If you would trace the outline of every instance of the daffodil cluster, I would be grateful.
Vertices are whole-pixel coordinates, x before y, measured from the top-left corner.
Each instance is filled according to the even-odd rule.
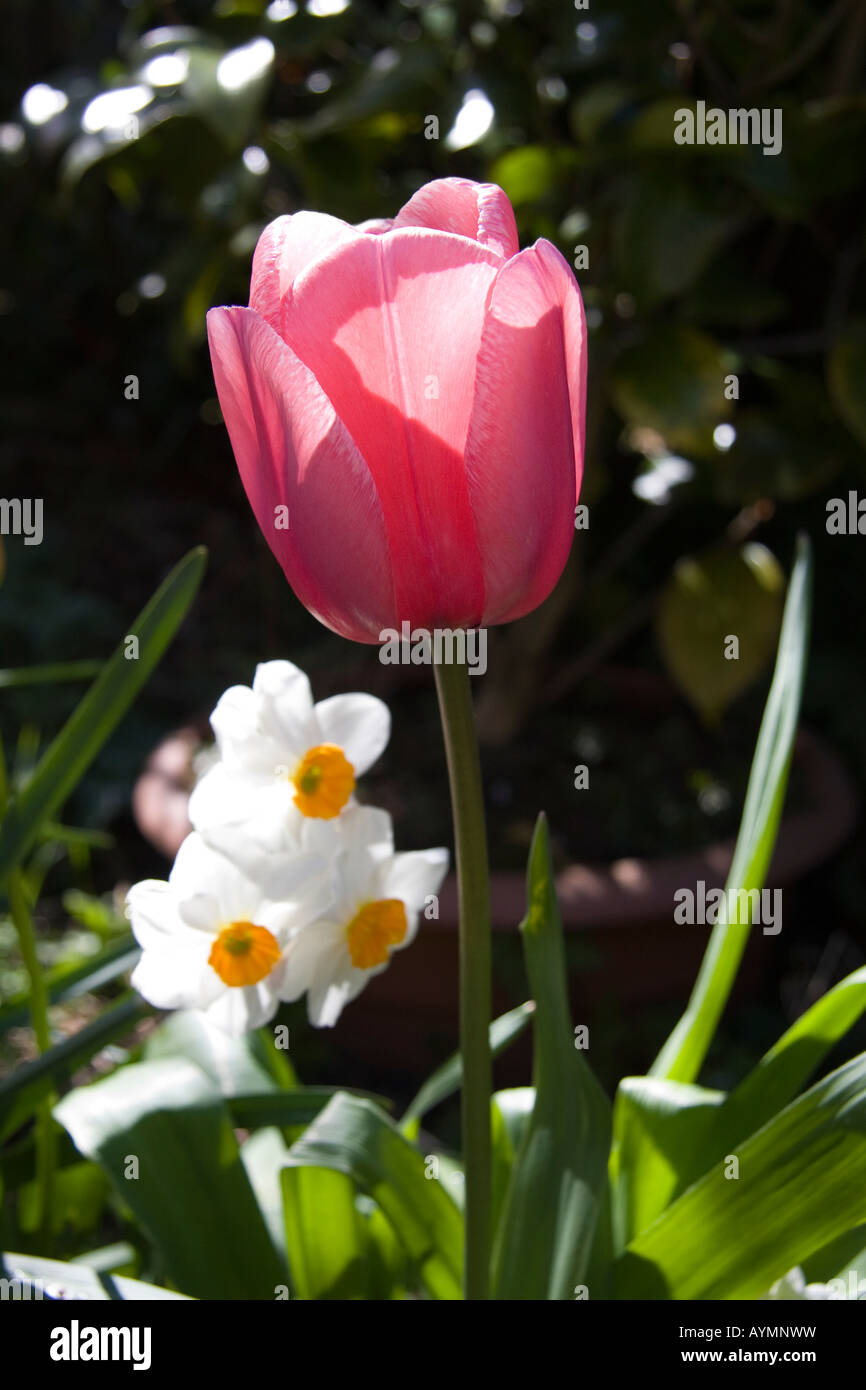
[[[140,881],[128,892],[128,914],[142,953],[132,984],[157,1008],[196,1008],[229,1033],[238,1034],[269,1021],[280,1004],[307,994],[309,1018],[315,1026],[333,1026],[344,1007],[416,934],[420,913],[439,888],[449,863],[444,848],[396,854],[390,815],[355,801],[356,780],[378,759],[390,737],[390,714],[384,702],[361,692],[314,702],[306,674],[287,661],[258,665],[252,687],[233,687],[224,693],[211,716],[219,757],[194,789],[189,806],[193,831],[182,844],[167,881]]]

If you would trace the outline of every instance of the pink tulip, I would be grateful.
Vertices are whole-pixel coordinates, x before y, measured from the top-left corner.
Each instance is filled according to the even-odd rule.
[[[278,218],[263,231],[254,256],[249,307],[217,307],[208,314],[209,341],[217,390],[243,483],[261,528],[299,599],[322,623],[351,640],[378,642],[385,628],[485,626],[512,620],[534,609],[552,591],[569,553],[583,457],[586,362],[585,321],[579,291],[567,262],[546,239],[520,252],[511,204],[498,186],[449,177],[423,186],[392,221],[355,226],[309,210]]]

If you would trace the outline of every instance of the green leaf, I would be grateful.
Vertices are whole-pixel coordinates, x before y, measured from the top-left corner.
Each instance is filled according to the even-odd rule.
[[[163,655],[189,609],[205,570],[206,551],[201,546],[193,550],[175,567],[127,631],[126,636],[45,754],[24,789],[13,799],[0,827],[0,881],[20,862],[38,836],[41,825],[54,814],[71,793],[122,718]],[[134,635],[138,641],[138,659],[127,659],[127,639]]]
[[[293,1167],[325,1168],[350,1176],[358,1189],[373,1198],[399,1237],[430,1294],[437,1299],[459,1300],[462,1296],[462,1265],[463,1221],[457,1208],[440,1183],[425,1176],[425,1159],[376,1105],[344,1093],[338,1093],[292,1148],[287,1162]]]
[[[54,1176],[52,1187],[51,1231],[57,1235],[68,1228],[76,1232],[88,1231],[95,1228],[108,1193],[108,1182],[104,1173],[97,1165],[90,1162],[80,1162],[63,1167]],[[35,1179],[21,1187],[18,1198],[18,1224],[22,1233],[38,1234],[43,1218],[43,1195],[40,1183]]]
[[[528,872],[528,911],[520,927],[531,990],[536,1001],[534,1077],[536,1099],[514,1166],[494,1249],[494,1297],[501,1299],[570,1299],[587,1266],[605,1173],[610,1137],[609,1104],[574,1042],[566,989],[567,976],[561,924],[555,892],[546,818],[539,816],[530,852]]]
[[[846,1275],[849,1268],[860,1269],[860,1273],[866,1273],[866,1225],[862,1224],[849,1230],[826,1245],[802,1262],[802,1268],[807,1282],[826,1282],[832,1278]]]
[[[343,1172],[325,1168],[285,1166],[281,1172],[285,1220],[286,1245],[294,1290],[302,1300],[339,1300],[364,1298],[368,1283],[368,1245],[364,1219],[356,1207],[356,1189],[354,1181]]]
[[[68,1094],[54,1110],[81,1153],[102,1164],[118,1193],[158,1249],[173,1283],[196,1298],[272,1300],[276,1288],[286,1284],[287,1273],[274,1249],[242,1162],[229,1113],[213,1082],[196,1066],[184,1059],[173,1058],[130,1065],[99,1082]]]
[[[732,1146],[767,1123],[782,1108],[795,1098],[801,1088],[827,1055],[866,1010],[866,967],[862,967],[841,981],[802,1015],[765,1055],[753,1070],[730,1094],[719,1108],[702,1144],[694,1146],[686,1175],[695,1177]]]
[[[409,1105],[402,1119],[401,1127],[408,1130],[424,1117],[427,1113],[461,1088],[463,1078],[462,1057],[459,1052],[448,1059],[424,1084]],[[496,1019],[490,1026],[489,1033],[491,1054],[494,1058],[504,1051],[526,1028],[535,1009],[534,1001],[530,1000]]]
[[[618,1252],[655,1220],[669,1203],[679,1185],[680,1175],[690,1160],[696,1146],[704,1141],[726,1093],[644,1076],[621,1079],[614,1104],[614,1140],[610,1160],[611,1211],[614,1245]]]
[[[377,1300],[403,1297],[408,1268],[406,1254],[382,1211],[366,1196],[358,1196],[354,1182],[347,1175],[333,1169],[283,1167],[280,1173],[285,1217],[285,1234],[294,1294],[304,1300]]]
[[[221,50],[197,45],[188,49],[189,67],[183,86],[183,96],[211,127],[216,135],[229,147],[242,148],[261,105],[271,79],[272,63],[252,67],[250,75],[230,88],[218,79],[218,69],[225,56]]]
[[[102,668],[103,662],[94,660],[81,660],[77,661],[22,668],[9,668],[0,670],[0,688],[18,688],[35,684],[51,684],[93,679],[98,676]]]
[[[283,1206],[280,1175],[288,1152],[288,1145],[278,1128],[265,1128],[248,1137],[241,1147],[241,1159],[248,1179],[275,1250],[281,1262],[285,1257],[285,1236]]]
[[[783,806],[799,712],[806,661],[811,600],[811,548],[807,537],[798,537],[795,561],[784,611],[775,670],[757,742],[739,832],[725,889],[739,893],[762,889],[775,843]],[[688,1083],[696,1080],[733,984],[750,930],[749,923],[728,923],[722,911],[713,929],[687,1009],[653,1064],[651,1075]]]
[[[403,1300],[406,1296],[406,1287],[410,1280],[411,1273],[407,1254],[395,1231],[379,1207],[367,1199],[370,1209],[365,1215],[369,1240],[370,1292],[367,1296],[385,1300]]]
[[[624,195],[620,213],[614,224],[618,276],[623,288],[632,292],[643,310],[673,296],[683,294],[705,269],[726,240],[730,239],[742,217],[732,205],[729,186],[709,192],[705,187],[698,189],[684,179],[674,182],[669,166],[661,176],[651,176],[645,171],[631,182]]]
[[[771,660],[777,644],[783,608],[784,574],[775,557],[762,545],[751,542],[739,548],[717,547],[699,556],[679,559],[662,593],[656,615],[656,630],[662,656],[670,675],[708,725],[717,723],[728,706],[753,683]],[[732,635],[739,643],[733,660],[727,646]]]
[[[498,158],[491,169],[490,178],[505,191],[513,205],[518,208],[526,204],[541,204],[550,201],[559,185],[574,166],[575,158],[573,151],[541,145],[526,145],[510,151]]]
[[[75,1071],[111,1041],[131,1030],[134,1024],[149,1011],[138,996],[130,994],[72,1035],[31,1062],[19,1066],[7,1077],[0,1079],[0,1143],[9,1137],[34,1113],[42,1099],[53,1091]]]
[[[114,940],[97,954],[72,967],[64,966],[46,973],[45,982],[50,1003],[55,1004],[93,991],[133,969],[140,955],[140,950],[131,932]],[[0,1012],[0,1035],[10,1028],[26,1025],[30,1020],[29,995],[25,994],[12,999]]]
[[[623,351],[612,367],[611,392],[616,408],[631,427],[652,427],[670,447],[689,449],[709,437],[714,427],[731,414],[731,402],[725,397],[724,378],[733,367],[721,347],[704,333],[683,325],[671,324],[656,328],[653,333]]]
[[[790,399],[791,391],[766,406],[746,406],[738,410],[736,418],[736,437],[731,447],[714,457],[707,474],[716,501],[723,507],[744,507],[771,497],[775,502],[799,501],[824,489],[854,451],[843,429],[827,409],[826,397],[808,390],[808,383],[799,378],[791,387],[800,390],[800,398],[796,403]]]
[[[32,1255],[4,1252],[0,1257],[0,1277],[17,1281],[21,1299],[71,1301],[146,1300],[185,1299],[184,1295],[126,1277],[96,1270],[80,1264],[69,1264]]]
[[[520,1087],[496,1092],[491,1099],[491,1132],[492,1154],[491,1199],[491,1227],[494,1231],[498,1229],[508,1190],[515,1157],[518,1152],[534,1106],[535,1092],[533,1087]]]
[[[617,1297],[627,1299],[751,1299],[761,1296],[778,1278],[866,1217],[866,1053],[828,1076],[735,1149],[739,1175],[734,1177],[728,1160],[719,1163],[630,1245],[615,1267]]]
[[[535,1089],[531,1086],[504,1089],[493,1094],[492,1103],[501,1116],[506,1134],[511,1148],[515,1154],[518,1152],[533,1112],[535,1101]]]
[[[634,89],[617,80],[609,79],[597,82],[583,89],[569,107],[569,126],[577,141],[591,147],[604,129],[621,110],[635,100]]]
[[[390,1102],[374,1094],[327,1086],[300,1086],[293,1090],[285,1091],[275,1090],[263,1093],[233,1094],[226,1099],[235,1127],[252,1130],[273,1126],[280,1128],[304,1127],[317,1117],[335,1095],[341,1093],[351,1094],[374,1103],[384,1110]]]

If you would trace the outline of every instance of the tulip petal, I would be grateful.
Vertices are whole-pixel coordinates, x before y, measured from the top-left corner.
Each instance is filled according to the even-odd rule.
[[[501,261],[490,250],[466,238],[408,227],[382,236],[365,236],[328,254],[300,276],[284,321],[285,338],[314,375],[364,457],[381,500],[394,572],[398,623],[405,618],[426,627],[476,625],[484,608],[483,585],[463,462],[486,299]]]
[[[382,506],[368,466],[310,370],[255,311],[239,308],[218,308],[208,313],[208,330],[217,391],[244,486],[258,523],[300,601],[324,624],[345,637],[362,642],[378,642],[385,614],[388,626],[397,621],[391,570]],[[279,529],[287,517],[289,529]],[[363,238],[373,244],[381,239]]]
[[[372,218],[355,225],[358,231],[370,234],[380,235],[393,229],[394,225],[394,219],[382,218]]]
[[[582,463],[585,386],[585,323],[580,295],[569,267],[553,246],[541,240],[533,247],[520,253],[503,267],[492,292],[479,355],[474,406],[466,447],[466,469],[488,596],[483,619],[485,625],[510,621],[535,608],[551,592],[565,565],[573,535],[575,505]]]
[[[253,259],[249,307],[267,321],[276,332],[281,333],[283,299],[291,295],[293,283],[305,268],[336,245],[355,239],[359,234],[358,230],[337,218],[325,214],[304,210],[291,215],[279,216],[264,229],[256,246]]]
[[[506,259],[518,253],[519,246],[514,212],[507,196],[496,184],[478,183],[463,178],[446,178],[429,182],[416,192],[394,219],[394,227],[418,226],[457,234],[479,242]]]

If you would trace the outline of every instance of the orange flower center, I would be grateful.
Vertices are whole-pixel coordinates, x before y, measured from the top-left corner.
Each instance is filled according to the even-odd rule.
[[[364,904],[346,928],[350,953],[353,965],[360,969],[369,969],[387,961],[390,948],[402,942],[408,929],[404,904],[401,900],[387,899]]]
[[[221,930],[214,943],[209,956],[209,963],[227,986],[234,987],[254,985],[269,975],[281,957],[281,950],[275,938],[268,929],[247,921],[235,921]]]
[[[300,761],[291,779],[295,787],[294,802],[305,816],[314,818],[331,819],[337,816],[349,800],[355,786],[354,770],[339,746],[332,744],[323,744],[310,749]]]

